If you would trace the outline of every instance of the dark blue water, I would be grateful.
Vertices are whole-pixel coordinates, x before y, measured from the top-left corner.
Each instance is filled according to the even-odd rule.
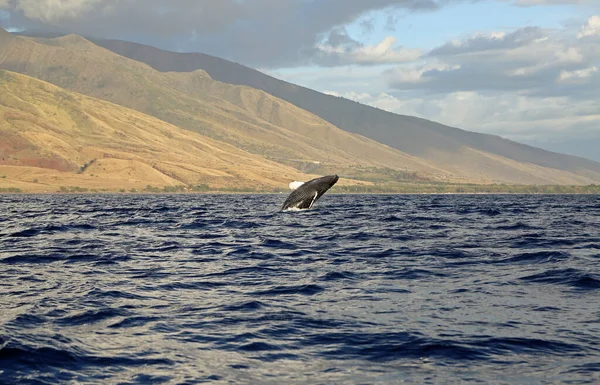
[[[312,211],[287,213],[278,212],[285,195],[9,196],[0,196],[0,383],[174,383],[304,384],[355,383],[486,383],[491,384],[600,383],[600,196],[490,196],[370,196],[326,195]]]

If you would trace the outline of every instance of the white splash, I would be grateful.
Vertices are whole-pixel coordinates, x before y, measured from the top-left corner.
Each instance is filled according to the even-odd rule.
[[[287,212],[294,212],[305,211],[309,209],[303,209],[296,207],[290,207],[282,211]]]
[[[304,184],[304,182],[295,181],[290,183],[289,182],[289,187],[291,190],[295,190]]]

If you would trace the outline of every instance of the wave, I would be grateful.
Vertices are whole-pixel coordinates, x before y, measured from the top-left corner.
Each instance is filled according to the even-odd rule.
[[[279,212],[283,196],[275,195],[245,196],[146,195],[84,196],[0,196],[0,286],[0,382],[13,383],[180,383],[264,383],[268,372],[276,383],[388,383],[396,381],[400,372],[406,381],[452,383],[519,383],[523,377],[507,376],[506,368],[516,366],[532,383],[543,382],[549,371],[557,382],[593,383],[600,360],[600,339],[595,328],[599,317],[593,305],[600,283],[597,225],[598,199],[594,197],[550,196],[349,196],[329,194],[316,209],[292,215]]]
[[[521,280],[532,283],[560,285],[564,285],[581,290],[593,290],[600,289],[600,275],[591,273],[579,269],[569,268],[561,269],[550,270],[521,278]]]
[[[524,253],[520,253],[512,257],[511,257],[497,261],[494,263],[505,264],[528,264],[551,263],[559,263],[567,261],[571,258],[571,254],[567,252],[551,251],[538,251],[540,252]]]

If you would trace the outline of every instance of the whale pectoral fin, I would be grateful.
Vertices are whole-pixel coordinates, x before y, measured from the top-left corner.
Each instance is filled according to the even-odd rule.
[[[289,184],[289,188],[292,190],[295,190],[304,184],[304,182],[294,181]]]
[[[319,191],[315,192],[315,194],[308,208],[310,209],[310,207],[311,209],[316,200],[318,196],[318,192]]]

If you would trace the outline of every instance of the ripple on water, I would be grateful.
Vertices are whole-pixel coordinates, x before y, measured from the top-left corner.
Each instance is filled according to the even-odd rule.
[[[285,195],[60,195],[52,196],[0,195],[0,326],[0,383],[399,383],[542,383],[550,377],[554,383],[598,383],[600,344],[596,298],[600,284],[598,227],[600,200],[593,196],[387,195],[369,196],[328,194],[312,211],[279,213]]]

